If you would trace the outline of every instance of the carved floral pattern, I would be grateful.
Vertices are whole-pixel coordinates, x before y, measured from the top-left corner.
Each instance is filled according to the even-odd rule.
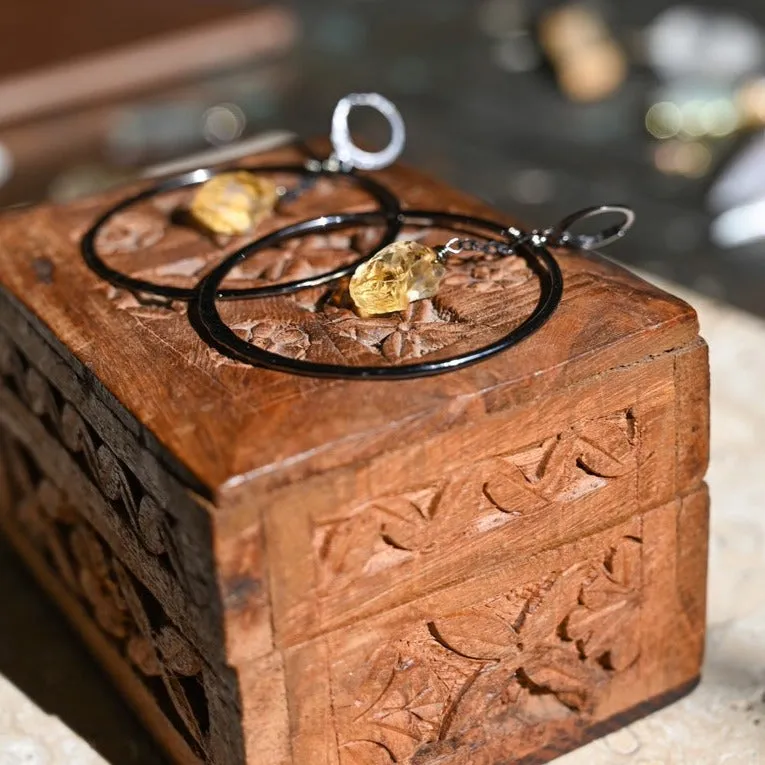
[[[68,587],[89,609],[94,620],[117,648],[150,685],[150,691],[167,715],[180,721],[180,731],[194,752],[203,757],[208,749],[207,717],[203,663],[195,649],[166,619],[157,601],[112,554],[108,547],[77,512],[72,502],[42,474],[31,455],[18,443],[0,433],[1,457],[0,480],[17,508],[17,517],[30,539],[46,557]],[[189,683],[196,685],[200,690],[189,698]],[[155,677],[160,684],[150,682]],[[200,709],[200,697],[205,701]]]
[[[279,248],[264,250],[233,269],[228,278],[233,281],[244,280],[258,284],[268,284],[305,278],[328,272],[358,258],[369,249],[378,233],[371,229],[359,233],[333,232],[326,234],[316,234],[301,238],[290,239]]]
[[[369,576],[422,555],[436,554],[440,548],[455,544],[455,537],[476,536],[504,526],[520,514],[519,508],[529,509],[550,503],[574,501],[602,488],[612,479],[634,472],[638,438],[632,411],[621,411],[612,415],[576,423],[565,431],[521,451],[484,460],[434,484],[400,494],[380,497],[353,508],[344,516],[315,527],[313,539],[321,592],[350,585],[357,576]]]
[[[310,340],[308,334],[298,326],[265,321],[255,321],[251,322],[244,322],[231,327],[242,338],[268,351],[298,359],[304,358],[306,351],[310,344]]]
[[[193,287],[202,276],[225,255],[257,237],[295,222],[321,214],[333,203],[339,188],[345,189],[347,196],[332,209],[351,212],[368,208],[369,196],[358,188],[349,195],[347,183],[334,184],[322,179],[306,192],[300,203],[306,208],[305,214],[295,217],[293,205],[282,205],[247,236],[235,237],[215,235],[202,229],[188,216],[187,207],[193,191],[182,190],[160,196],[114,215],[103,227],[96,242],[99,252],[112,266],[133,277],[159,283],[188,288]],[[231,286],[258,286],[313,276],[333,269],[360,256],[379,236],[379,229],[366,227],[290,239],[279,248],[266,249],[233,270],[228,279]],[[139,305],[151,307],[150,313],[142,309],[124,291],[107,288],[107,294],[117,307],[148,318],[156,318],[164,310],[176,308],[172,304],[137,295]],[[294,184],[294,176],[285,175],[278,180],[289,187]]]
[[[229,323],[236,328],[248,323],[263,323],[305,332],[309,344],[283,350],[284,355],[316,361],[330,361],[353,364],[395,364],[428,357],[445,351],[458,344],[473,348],[501,336],[529,311],[518,301],[510,300],[506,290],[510,288],[524,289],[530,277],[530,270],[524,261],[512,258],[485,263],[466,258],[450,264],[450,273],[436,298],[411,304],[406,310],[379,317],[360,318],[348,303],[345,284],[341,283],[311,291],[310,300],[304,294],[288,295],[265,302],[252,301],[229,307]],[[312,256],[310,247],[301,258],[304,263],[323,252],[320,248]],[[354,258],[364,252],[369,242],[357,243]],[[446,233],[432,232],[430,238],[438,240]],[[267,347],[254,337],[249,340],[260,347]],[[337,355],[331,359],[327,351]]]
[[[478,747],[484,738],[499,737],[505,739],[535,729],[543,737],[573,716],[584,721],[592,715],[604,686],[614,674],[625,670],[639,661],[638,628],[641,582],[641,540],[627,536],[597,560],[581,562],[537,582],[458,613],[416,627],[408,634],[381,645],[357,672],[340,673],[334,678],[333,695],[340,728],[340,755],[343,765],[375,763],[381,765],[417,761],[418,752],[429,762],[462,746]]]
[[[119,516],[124,520],[143,545],[196,602],[205,602],[206,594],[199,591],[197,584],[189,573],[176,547],[171,527],[172,519],[161,510],[157,502],[140,483],[138,479],[98,436],[69,402],[65,401],[40,373],[30,365],[13,344],[0,332],[0,377],[47,427],[49,431],[75,458]]]
[[[527,315],[537,298],[536,280],[525,261],[515,257],[500,258],[468,252],[453,259],[438,295],[432,300],[418,302],[405,311],[374,318],[360,318],[347,303],[347,291],[343,282],[265,300],[240,301],[221,310],[229,325],[249,343],[289,357],[319,362],[376,365],[392,365],[444,353],[454,346],[467,350],[499,338]],[[102,235],[104,255],[113,256],[115,268],[142,279],[187,288],[193,287],[221,258],[246,242],[243,238],[215,240],[169,219],[182,203],[181,196],[169,205],[165,199],[161,209],[155,204],[116,217]],[[267,249],[232,269],[225,284],[231,287],[257,287],[318,275],[350,262],[371,251],[380,234],[378,227],[291,238],[277,248]],[[182,318],[183,306],[147,295],[134,295],[107,287],[107,295],[115,306],[151,323]],[[425,231],[414,229],[402,233],[399,238],[414,238],[434,245],[453,237],[454,231]],[[293,222],[293,218],[277,212],[262,233]],[[213,360],[215,367],[238,363],[223,355]]]
[[[458,341],[465,331],[465,326],[437,310],[432,300],[424,300],[412,304],[404,311],[388,316],[361,319],[351,310],[329,305],[323,310],[327,318],[326,329],[337,345],[349,341],[360,344],[365,349],[379,355],[386,361],[392,363],[417,359],[449,346]]]
[[[512,257],[486,256],[467,253],[455,262],[452,262],[452,266],[442,282],[443,287],[466,289],[480,293],[501,291],[509,287],[525,283],[529,278],[529,269],[523,260]]]
[[[128,210],[114,217],[103,227],[97,239],[96,245],[102,255],[133,251],[150,247],[158,243],[165,235],[170,223],[166,216],[153,209],[141,210]]]
[[[359,257],[364,250],[366,238],[343,234],[329,236],[315,235],[302,240],[296,239],[288,241],[283,248],[264,250],[255,257],[232,269],[225,286],[250,288],[307,278],[325,273]],[[154,283],[192,289],[204,275],[226,255],[244,244],[245,240],[241,237],[220,242],[208,242],[204,246],[198,241],[169,244],[162,251],[146,254],[130,267],[128,263],[116,262],[116,267],[134,277]],[[117,308],[145,318],[160,319],[165,312],[181,313],[185,305],[149,294],[131,293],[104,283],[107,296]]]
[[[43,424],[55,448],[65,448],[82,471],[81,481],[97,490],[105,502],[102,520],[130,550],[151,565],[147,576],[136,577],[114,554],[105,539],[87,520],[88,514],[57,486],[54,478],[47,476],[27,448],[0,430],[0,496],[6,497],[1,510],[13,509],[8,521],[17,524],[70,592],[78,598],[107,638],[143,678],[147,690],[199,758],[205,759],[211,746],[209,703],[236,703],[227,678],[224,682],[204,663],[196,649],[167,615],[160,601],[165,587],[176,607],[190,614],[196,610],[184,600],[209,605],[209,586],[182,557],[175,539],[188,531],[176,528],[177,521],[166,511],[57,389],[27,361],[15,344],[0,332],[0,383]]]

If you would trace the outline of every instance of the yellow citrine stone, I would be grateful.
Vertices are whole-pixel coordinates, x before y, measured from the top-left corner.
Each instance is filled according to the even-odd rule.
[[[278,200],[277,186],[271,179],[261,177],[246,171],[236,171],[216,175],[202,185],[193,198],[189,210],[194,219],[213,232],[225,235],[237,235],[249,232],[273,212]]]
[[[435,295],[446,269],[438,259],[438,255],[434,249],[413,241],[397,241],[385,247],[356,269],[350,281],[350,296],[361,314],[367,316],[383,314],[406,309],[409,303]]]

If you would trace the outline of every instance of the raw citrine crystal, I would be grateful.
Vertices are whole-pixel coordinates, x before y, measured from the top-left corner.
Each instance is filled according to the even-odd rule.
[[[189,208],[192,216],[209,230],[219,234],[230,235],[244,234],[250,231],[273,212],[278,199],[277,186],[271,179],[261,177],[246,171],[236,171],[217,175],[205,182],[195,195]]]
[[[435,295],[445,270],[434,249],[413,241],[397,241],[385,247],[357,268],[350,282],[350,295],[362,315],[368,316],[388,313],[405,309],[409,303]]]

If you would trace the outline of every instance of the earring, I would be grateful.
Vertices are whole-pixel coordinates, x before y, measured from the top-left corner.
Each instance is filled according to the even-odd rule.
[[[118,288],[171,301],[188,301],[195,295],[195,289],[163,284],[129,275],[110,266],[98,252],[98,236],[114,217],[138,204],[167,193],[187,188],[200,187],[189,209],[194,219],[206,226],[210,223],[218,233],[231,233],[258,224],[272,214],[278,205],[295,200],[315,185],[320,178],[335,179],[342,178],[366,193],[375,201],[384,221],[384,230],[373,246],[374,251],[393,241],[400,228],[397,217],[400,208],[397,198],[384,186],[368,176],[356,174],[355,170],[379,170],[396,161],[405,144],[405,125],[396,107],[377,93],[349,94],[339,101],[334,111],[330,138],[333,150],[328,158],[321,160],[311,157],[302,164],[225,168],[203,168],[168,178],[116,204],[101,215],[81,239],[81,253],[86,263],[99,277]],[[364,151],[353,143],[348,122],[350,111],[359,106],[374,108],[389,122],[391,139],[385,148],[377,152]],[[350,274],[361,259],[317,275],[255,288],[225,290],[226,297],[266,297],[322,284]],[[294,175],[300,179],[292,189],[277,187],[271,179],[276,175]]]
[[[452,372],[485,360],[509,349],[539,330],[553,316],[563,294],[563,275],[551,248],[564,247],[590,249],[600,248],[624,236],[635,220],[631,208],[613,205],[585,208],[548,229],[526,232],[475,216],[436,211],[408,210],[398,215],[399,225],[426,231],[436,228],[470,232],[478,238],[454,237],[441,246],[430,248],[410,240],[388,245],[356,268],[361,275],[391,269],[397,297],[403,293],[407,303],[395,303],[406,308],[409,302],[434,294],[449,265],[450,256],[465,251],[475,251],[488,259],[518,256],[539,282],[538,296],[528,315],[504,334],[465,351],[471,329],[466,324],[458,331],[457,354],[446,356],[442,350],[413,362],[390,361],[383,357],[377,363],[339,364],[322,359],[321,342],[314,357],[301,345],[290,350],[271,344],[262,346],[239,335],[224,319],[217,304],[227,296],[219,287],[233,268],[262,251],[305,235],[367,225],[378,225],[385,221],[380,212],[339,214],[293,224],[250,243],[221,262],[201,283],[189,312],[192,323],[202,339],[221,354],[240,362],[294,374],[345,379],[407,379]],[[298,301],[291,309],[292,317],[299,316],[311,328],[296,334],[309,338],[313,330],[321,337],[334,321],[331,295],[320,296],[314,308],[302,308]],[[620,214],[622,222],[592,235],[574,234],[570,228],[582,221],[605,213]],[[374,324],[391,320],[399,332],[409,332],[405,314],[394,314],[391,318],[370,321],[371,336],[380,328]],[[359,318],[350,330],[350,339],[365,336],[364,318]],[[387,298],[387,280],[384,272],[374,288],[375,302],[380,294]],[[374,303],[373,307],[386,308],[391,304]]]
[[[330,139],[333,147],[333,154],[326,161],[308,160],[305,167],[314,174],[292,189],[277,185],[273,179],[252,170],[236,170],[220,173],[204,183],[196,193],[189,207],[191,216],[211,232],[224,235],[242,235],[254,230],[260,222],[272,214],[278,204],[294,200],[315,184],[321,170],[349,173],[355,169],[378,170],[394,163],[404,148],[405,128],[400,114],[394,104],[377,93],[349,94],[339,101],[333,113]],[[348,122],[351,109],[360,106],[374,108],[388,121],[391,131],[390,143],[379,152],[366,152],[353,143]]]
[[[379,225],[385,222],[381,212],[335,214],[301,222],[281,229],[250,243],[221,262],[200,284],[196,299],[191,303],[189,313],[192,324],[206,343],[228,357],[240,362],[300,375],[353,379],[403,379],[434,375],[456,370],[491,357],[513,346],[540,328],[554,312],[561,298],[563,286],[561,271],[554,257],[544,245],[533,246],[526,239],[515,243],[518,256],[524,260],[539,282],[539,296],[536,304],[526,318],[501,337],[479,347],[446,358],[440,353],[434,357],[413,363],[387,363],[382,358],[379,365],[331,363],[302,354],[288,355],[242,338],[223,318],[217,302],[227,297],[219,287],[233,268],[264,250],[279,246],[306,235],[368,225]],[[507,227],[479,217],[436,211],[406,211],[399,214],[399,224],[426,232],[435,227],[460,231],[466,228],[492,241],[506,241]],[[295,308],[309,324],[331,319],[332,306],[324,297],[320,297],[316,310]],[[363,335],[363,325],[357,329]]]
[[[367,317],[405,310],[410,303],[435,296],[446,271],[449,256],[467,252],[475,252],[491,257],[505,257],[515,254],[519,246],[529,243],[532,247],[549,246],[571,246],[581,249],[595,249],[606,245],[623,236],[632,225],[635,215],[629,207],[604,205],[583,210],[565,219],[553,228],[525,233],[513,227],[506,229],[502,240],[481,241],[470,238],[454,237],[440,247],[430,247],[415,241],[404,240],[390,243],[356,268],[349,284],[350,296],[360,315]],[[570,228],[578,222],[607,213],[617,213],[625,217],[622,223],[591,236],[570,234]],[[408,211],[406,216],[417,216],[414,212]]]

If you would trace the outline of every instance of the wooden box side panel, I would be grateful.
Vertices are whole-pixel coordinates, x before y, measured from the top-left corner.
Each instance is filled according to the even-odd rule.
[[[642,363],[614,369],[584,383],[550,393],[545,398],[511,410],[487,413],[474,425],[467,416],[439,435],[421,438],[414,429],[398,446],[371,460],[361,458],[355,465],[320,475],[267,496],[264,536],[267,540],[276,645],[287,647],[354,623],[487,571],[503,567],[509,554],[517,561],[595,533],[698,488],[706,466],[708,407],[705,345],[701,341]],[[218,519],[224,536],[235,538],[254,531],[245,513],[231,510]],[[268,644],[252,635],[240,641],[237,655],[246,660],[263,654]],[[698,392],[690,400],[686,390],[690,381]]]
[[[0,308],[7,319],[0,331],[0,524],[45,587],[51,592],[160,740],[185,762],[238,762],[242,759],[241,706],[236,676],[226,663],[222,611],[213,557],[208,511],[166,474],[132,432],[83,387],[79,378],[20,314],[14,314],[0,296]]]
[[[503,568],[285,651],[292,759],[285,749],[274,749],[263,762],[326,765],[494,765],[501,762],[542,763],[586,741],[618,717],[648,700],[689,687],[698,675],[703,650],[707,499],[704,487],[693,493],[606,530],[516,563],[510,559]]]

